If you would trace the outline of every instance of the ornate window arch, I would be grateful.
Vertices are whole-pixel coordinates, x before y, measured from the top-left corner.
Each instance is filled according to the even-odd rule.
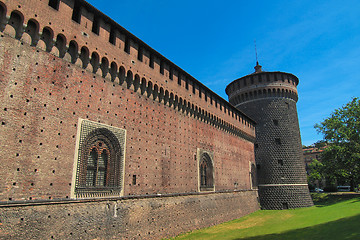
[[[115,196],[120,196],[123,188],[123,172],[124,160],[125,138],[125,130],[112,127],[85,120],[81,120],[80,139],[77,147],[76,168],[76,173],[74,193],[76,198],[100,197]]]
[[[202,191],[215,191],[214,176],[214,175],[213,154],[207,151],[200,149],[198,149],[198,162],[199,170],[198,168],[199,174],[199,190]]]

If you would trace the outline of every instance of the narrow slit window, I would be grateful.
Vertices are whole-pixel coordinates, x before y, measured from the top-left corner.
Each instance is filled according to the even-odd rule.
[[[160,73],[163,74],[164,74],[164,63],[162,60],[160,63]]]
[[[59,9],[59,6],[60,0],[49,0],[49,1],[48,5],[54,9],[57,10]]]
[[[136,185],[136,175],[133,175],[132,180],[132,185]]]
[[[169,70],[169,79],[172,80],[173,80],[173,71],[171,67]]]
[[[143,61],[143,49],[140,45],[138,48],[138,59],[139,61]]]
[[[149,66],[152,68],[154,68],[154,56],[151,54],[150,53],[150,57]]]
[[[100,23],[99,17],[95,16],[94,17],[92,28],[92,32],[98,35],[99,35]]]
[[[75,2],[72,15],[72,20],[78,23],[80,23],[81,19],[81,3],[80,5],[79,1],[75,1]]]
[[[109,42],[114,45],[116,45],[116,33],[114,28],[112,27],[111,26],[109,38]]]
[[[130,53],[130,40],[127,36],[125,39],[125,43],[124,50],[126,53]]]

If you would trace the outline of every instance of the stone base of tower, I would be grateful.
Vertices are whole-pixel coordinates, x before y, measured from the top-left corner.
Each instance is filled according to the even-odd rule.
[[[258,189],[260,204],[262,209],[271,210],[276,210],[297,208],[308,207],[313,206],[313,202],[309,192],[308,185],[269,185],[271,184],[263,186],[259,185]]]

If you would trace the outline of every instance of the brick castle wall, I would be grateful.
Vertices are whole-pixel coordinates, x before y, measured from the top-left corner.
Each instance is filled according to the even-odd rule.
[[[154,232],[166,232],[154,236],[166,236],[167,232],[172,235],[198,227],[207,226],[239,217],[258,209],[256,196],[258,191],[252,190],[251,167],[254,163],[254,122],[185,72],[82,0],[80,23],[72,20],[74,1],[59,1],[58,10],[48,5],[48,1],[0,1],[0,99],[0,141],[3,148],[0,154],[2,167],[0,171],[1,180],[0,193],[3,232],[8,236],[20,237],[18,231],[31,234],[31,223],[36,217],[61,221],[61,205],[79,212],[89,212],[88,221],[77,214],[70,213],[68,229],[84,220],[90,232],[89,238],[99,237],[101,233],[116,237],[117,231],[108,232],[111,221],[102,223],[114,213],[107,211],[105,201],[83,202],[71,199],[74,159],[79,119],[85,119],[127,130],[126,140],[123,194],[116,200],[109,200],[109,205],[121,202],[122,206],[117,214],[127,216],[120,222],[113,222],[112,226],[131,238],[140,233],[142,239],[151,225]],[[169,200],[189,205],[181,209],[186,227],[174,227],[172,231],[167,228],[179,221],[174,214],[169,214],[171,208],[159,207],[156,214],[164,216],[164,224],[150,225],[130,220],[144,215],[147,222],[154,212],[138,208],[132,209],[132,204],[138,205],[143,201],[150,205]],[[197,152],[198,148],[213,152],[215,191],[205,195],[196,195],[199,191],[199,178]],[[38,219],[37,229],[47,234],[53,225]],[[93,33],[90,26],[100,13],[99,34]],[[126,200],[127,196],[136,197],[151,196],[145,199]],[[155,197],[159,195],[180,194],[166,199]],[[71,234],[85,234],[84,229],[79,230],[73,229]],[[108,40],[115,30],[115,45]],[[229,196],[237,201],[242,204],[229,204]],[[93,232],[104,225],[108,231]],[[59,234],[62,226],[58,225],[53,231]],[[217,213],[216,217],[210,217],[210,212]],[[129,228],[123,222],[132,222]],[[175,213],[178,208],[172,207]]]
[[[196,229],[207,227],[237,218],[258,210],[258,204],[256,200],[257,191],[247,191],[245,192],[219,193],[166,197],[97,201],[62,203],[46,205],[27,205],[1,209],[2,215],[1,219],[2,223],[0,235],[2,239],[121,239],[159,239],[174,236],[181,233]]]

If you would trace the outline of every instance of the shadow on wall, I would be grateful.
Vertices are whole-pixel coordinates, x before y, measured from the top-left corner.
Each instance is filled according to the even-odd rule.
[[[359,226],[360,220],[360,214],[355,216],[341,219],[339,220],[330,222],[301,229],[299,229],[277,234],[270,234],[266,235],[247,238],[240,238],[243,240],[281,240],[279,239],[287,240],[289,239],[294,240],[312,239],[310,240],[337,239],[341,240],[346,239],[360,239],[360,230]]]

